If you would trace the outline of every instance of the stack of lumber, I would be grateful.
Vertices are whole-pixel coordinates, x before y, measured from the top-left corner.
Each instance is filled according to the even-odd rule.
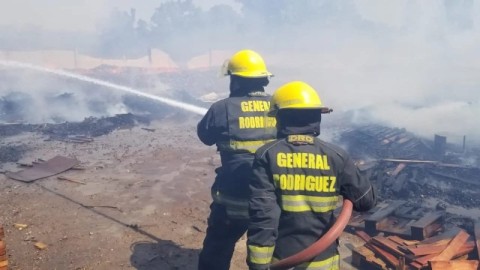
[[[6,252],[6,246],[4,240],[5,235],[4,234],[4,230],[2,226],[0,224],[0,270],[7,270],[8,264],[8,262]]]
[[[391,268],[399,270],[421,269],[442,270],[477,270],[479,266],[478,255],[475,251],[476,243],[474,237],[463,230],[456,227],[436,236],[421,241],[415,240],[406,240],[396,236],[377,236],[371,237],[366,233],[362,231],[357,231],[356,234],[365,241],[364,245],[353,250],[352,264],[362,269],[387,269]]]

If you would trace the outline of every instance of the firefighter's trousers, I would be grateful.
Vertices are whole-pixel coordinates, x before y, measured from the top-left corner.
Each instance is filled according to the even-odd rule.
[[[199,256],[198,270],[228,270],[230,267],[230,263],[236,243],[247,230],[248,226],[248,219],[233,219],[228,217],[225,206],[215,202],[213,202],[210,207],[211,211],[208,221],[208,226],[205,239],[203,243],[203,248]]]

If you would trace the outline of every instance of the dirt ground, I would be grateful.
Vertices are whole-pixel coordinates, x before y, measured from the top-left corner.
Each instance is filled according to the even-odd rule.
[[[46,160],[57,155],[73,156],[82,162],[86,170],[70,170],[60,175],[86,183],[85,185],[59,180],[54,176],[28,184],[12,180],[0,173],[0,223],[5,227],[10,269],[139,269],[143,270],[158,269],[196,269],[197,259],[205,232],[210,200],[209,190],[214,177],[214,168],[220,163],[214,148],[205,146],[196,138],[195,128],[198,117],[186,119],[169,118],[149,125],[155,132],[150,132],[139,127],[128,130],[119,130],[107,135],[95,138],[95,142],[80,144],[52,141],[45,141],[46,137],[33,133],[26,133],[12,137],[3,138],[3,144],[26,144],[29,150],[21,161],[31,162],[39,158]],[[353,235],[345,234],[341,240],[342,269],[353,269],[348,263],[352,246],[360,245]],[[245,269],[245,238],[237,244],[231,270]],[[15,164],[4,164],[2,170],[19,170]],[[33,245],[39,241],[47,245],[46,249],[40,250]],[[14,227],[16,223],[29,225],[21,230]]]

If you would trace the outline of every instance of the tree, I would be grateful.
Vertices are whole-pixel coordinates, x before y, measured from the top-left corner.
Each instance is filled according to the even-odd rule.
[[[99,53],[104,56],[115,57],[128,56],[135,54],[136,50],[135,45],[136,45],[135,30],[135,11],[133,8],[130,13],[116,9],[114,9],[107,21],[106,21],[99,25],[100,31],[100,39]]]
[[[189,33],[202,26],[201,9],[195,6],[191,0],[186,0],[184,1],[180,0],[178,1],[173,1],[165,2],[156,9],[151,19],[153,25],[153,29],[156,34],[165,35],[173,35],[179,33],[180,31]]]

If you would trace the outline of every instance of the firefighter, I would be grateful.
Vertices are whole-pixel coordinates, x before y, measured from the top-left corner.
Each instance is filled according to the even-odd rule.
[[[268,116],[271,96],[264,91],[264,87],[268,85],[269,79],[272,75],[267,69],[262,57],[254,51],[248,50],[241,50],[234,54],[224,67],[224,75],[230,76],[230,94],[228,98],[218,101],[212,105],[197,127],[197,133],[200,140],[207,145],[216,145],[221,159],[221,166],[215,170],[217,175],[211,189],[213,201],[210,207],[211,211],[208,220],[208,226],[202,249],[199,256],[199,270],[226,270],[230,268],[230,263],[234,250],[235,244],[246,231],[248,226],[248,200],[249,196],[248,179],[256,150],[265,143],[272,141],[276,138],[275,118]]]
[[[247,252],[248,252],[247,263],[250,269],[260,270],[268,269],[272,260],[282,259],[300,252],[318,240],[330,227],[336,221],[333,213],[340,195],[352,201],[356,211],[366,211],[374,207],[376,200],[374,191],[369,180],[362,176],[347,153],[337,146],[324,142],[318,138],[323,107],[320,98],[314,89],[304,82],[296,81],[285,84],[275,91],[272,98],[270,115],[275,116],[277,120],[277,140],[260,147],[256,153],[249,185],[251,191],[250,202],[250,221],[248,229]],[[299,269],[324,270],[339,269],[339,254],[337,248],[338,240],[321,254],[310,261],[294,268]]]

